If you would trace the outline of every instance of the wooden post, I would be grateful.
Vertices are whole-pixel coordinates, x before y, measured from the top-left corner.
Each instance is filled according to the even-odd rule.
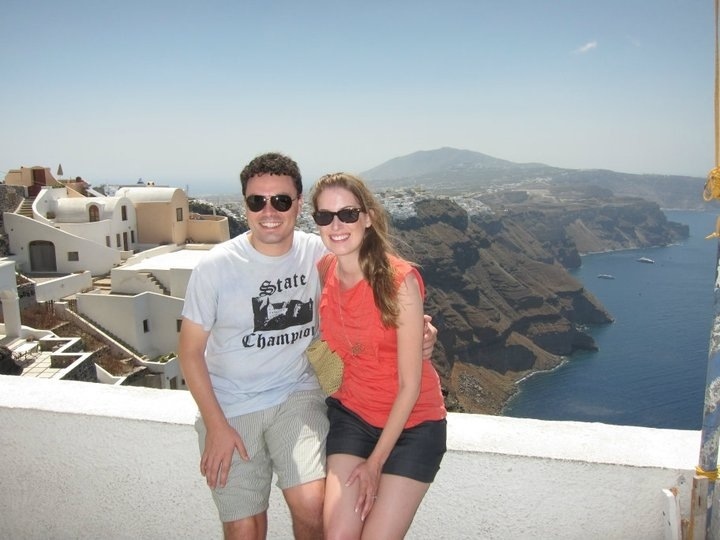
[[[692,495],[690,513],[690,519],[687,540],[706,540],[708,513],[708,498],[709,478],[695,475],[693,479]]]

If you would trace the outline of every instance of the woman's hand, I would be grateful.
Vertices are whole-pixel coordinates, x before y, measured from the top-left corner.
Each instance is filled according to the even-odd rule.
[[[345,486],[349,486],[355,482],[359,482],[358,497],[355,507],[355,512],[360,514],[362,522],[370,512],[376,500],[381,472],[381,465],[369,459],[356,466],[348,478]]]

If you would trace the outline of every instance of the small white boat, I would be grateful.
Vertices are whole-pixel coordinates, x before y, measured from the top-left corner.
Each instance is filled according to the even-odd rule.
[[[647,257],[641,257],[637,259],[638,262],[650,264],[654,264],[656,262],[652,259]]]
[[[608,274],[599,274],[598,273],[597,278],[603,279],[607,279],[611,280],[616,278],[612,275]]]

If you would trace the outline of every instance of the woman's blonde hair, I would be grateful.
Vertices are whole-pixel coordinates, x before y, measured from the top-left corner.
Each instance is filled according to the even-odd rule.
[[[394,270],[388,255],[397,255],[389,231],[389,217],[383,206],[359,177],[343,172],[338,172],[322,176],[315,184],[312,190],[312,204],[314,212],[318,210],[318,198],[326,188],[335,187],[346,189],[358,200],[360,208],[371,217],[371,226],[366,229],[359,251],[359,264],[365,278],[369,283],[373,291],[374,301],[381,314],[383,324],[387,327],[397,327],[399,314],[398,296]]]

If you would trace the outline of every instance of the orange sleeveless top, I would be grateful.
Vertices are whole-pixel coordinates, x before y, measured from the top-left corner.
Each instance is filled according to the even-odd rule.
[[[342,291],[335,273],[337,261],[334,255],[326,255],[331,258],[326,274],[319,306],[321,336],[344,361],[342,385],[332,396],[372,425],[381,429],[385,425],[397,393],[398,382],[397,363],[397,328],[383,326],[379,309],[375,305],[372,290],[368,282],[363,280],[350,289]],[[424,421],[444,419],[446,414],[439,377],[430,360],[422,360],[421,390],[417,401],[406,423],[405,428],[412,427]],[[391,256],[390,260],[396,272],[396,287],[400,286],[408,274],[415,273],[423,298],[425,293],[423,281],[416,268],[404,260]]]

